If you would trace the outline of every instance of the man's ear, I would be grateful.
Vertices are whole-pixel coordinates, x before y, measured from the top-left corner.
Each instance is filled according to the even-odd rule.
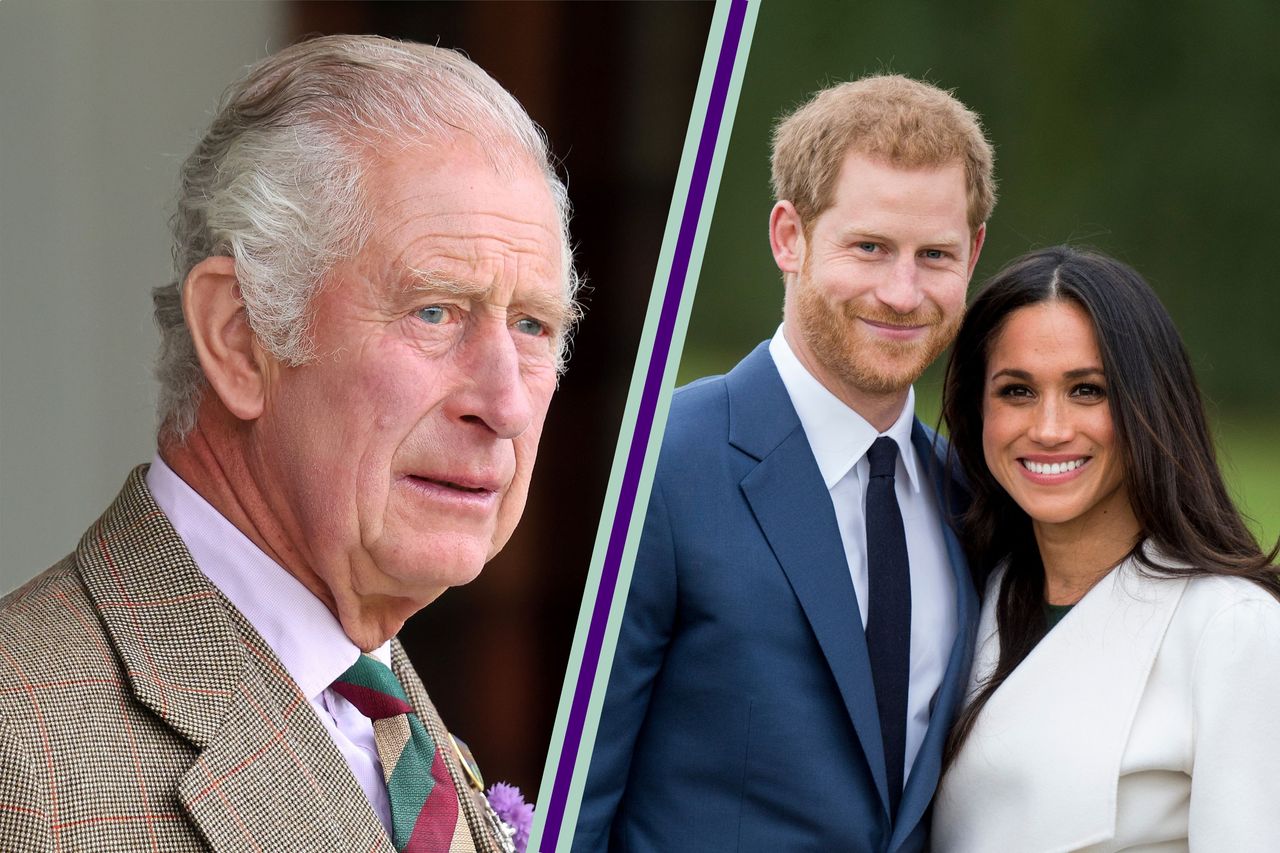
[[[791,201],[781,200],[776,203],[771,212],[769,222],[769,232],[771,249],[778,268],[785,274],[797,274],[801,271],[805,249],[805,240],[802,220]]]
[[[980,254],[985,241],[986,231],[986,225],[985,223],[977,229],[974,235],[972,249],[967,272],[970,280],[975,269]]]
[[[183,313],[205,376],[226,409],[241,420],[254,420],[262,414],[265,400],[265,355],[257,345],[240,297],[234,259],[215,255],[205,259],[194,266],[185,280],[182,296]]]

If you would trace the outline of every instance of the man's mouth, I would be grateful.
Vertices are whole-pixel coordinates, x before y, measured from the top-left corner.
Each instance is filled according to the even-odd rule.
[[[875,320],[863,317],[862,321],[882,335],[891,339],[906,340],[912,339],[920,335],[928,328],[927,324],[916,323],[912,324],[904,324],[885,322],[881,320]]]
[[[428,484],[465,494],[486,495],[499,491],[499,485],[477,480],[465,482],[451,479],[418,475],[408,475],[409,480],[422,484]]]

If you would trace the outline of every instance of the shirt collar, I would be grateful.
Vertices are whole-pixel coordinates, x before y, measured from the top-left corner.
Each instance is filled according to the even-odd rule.
[[[769,345],[769,351],[802,425],[827,488],[831,490],[862,459],[879,434],[872,425],[833,394],[807,370],[794,353],[785,338],[783,327],[779,326]],[[883,434],[893,439],[898,446],[900,459],[912,492],[920,492],[918,461],[911,435],[914,422],[914,388],[910,388],[903,409],[895,423]]]
[[[276,563],[182,479],[157,454],[146,476],[147,486],[185,544],[201,572],[231,601],[265,640],[308,700],[313,700],[358,659],[361,650],[351,642],[330,610],[288,571]],[[371,653],[385,664],[390,665],[389,641]]]

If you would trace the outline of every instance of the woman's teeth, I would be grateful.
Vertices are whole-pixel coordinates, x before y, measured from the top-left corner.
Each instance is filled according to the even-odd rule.
[[[1087,461],[1086,457],[1065,462],[1045,463],[1034,462],[1026,459],[1020,460],[1021,464],[1028,470],[1034,473],[1042,475],[1054,475],[1066,473],[1081,467]]]

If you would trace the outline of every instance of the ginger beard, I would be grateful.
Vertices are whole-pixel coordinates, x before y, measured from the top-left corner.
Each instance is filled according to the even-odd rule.
[[[899,392],[917,380],[924,371],[955,339],[964,316],[963,307],[949,316],[935,302],[927,301],[912,313],[900,314],[881,305],[846,302],[832,305],[812,282],[810,272],[811,254],[806,254],[801,271],[795,282],[795,305],[801,333],[808,348],[815,358],[844,384],[869,394],[881,395]],[[917,341],[892,341],[869,333],[863,320],[883,324],[928,327],[928,333]]]

